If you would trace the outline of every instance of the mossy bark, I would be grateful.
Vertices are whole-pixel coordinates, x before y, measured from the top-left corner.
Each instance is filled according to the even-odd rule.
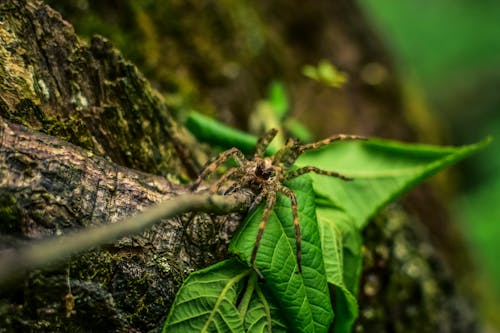
[[[159,95],[131,62],[127,61],[105,38],[94,36],[83,42],[57,12],[39,1],[9,0],[0,3],[0,110],[1,114],[0,169],[0,228],[2,248],[92,225],[115,221],[184,190],[183,182],[193,178],[200,166],[190,157],[202,151],[176,119],[194,106],[245,129],[248,116],[272,79],[281,78],[289,88],[297,115],[324,135],[348,129],[357,133],[411,140],[419,130],[407,122],[399,80],[386,53],[354,2],[325,0],[306,5],[300,1],[258,1],[253,4],[243,1],[195,1],[103,2],[94,7],[80,8],[80,17],[71,17],[68,8],[76,9],[75,2],[56,2],[80,30],[93,21],[113,32],[120,47],[143,68],[149,80],[163,92]],[[8,331],[158,331],[185,274],[222,258],[230,235],[239,221],[238,216],[189,215],[166,221],[151,230],[71,259],[68,263],[34,272],[8,290],[0,290],[0,326]],[[474,332],[475,321],[467,304],[455,288],[432,244],[413,224],[423,220],[447,230],[443,209],[427,189],[420,190],[412,217],[393,207],[365,230],[366,254],[360,298],[361,315],[356,331],[417,332],[424,322],[426,332]],[[327,58],[349,73],[351,80],[345,90],[332,91],[300,78],[300,67]],[[417,207],[434,207],[431,215]],[[110,19],[119,29],[104,25]],[[309,110],[315,110],[320,116],[312,117]]]
[[[122,165],[160,175],[177,174],[189,171],[193,174],[192,166],[188,166],[187,171],[180,162],[178,146],[183,143],[173,121],[160,97],[131,63],[125,60],[119,52],[105,38],[95,37],[88,43],[82,42],[75,34],[71,25],[62,19],[60,15],[49,7],[37,2],[8,1],[2,4],[2,43],[0,47],[0,68],[3,78],[1,104],[3,117],[7,119],[44,133],[56,136],[94,152]]]
[[[49,7],[38,1],[9,1],[1,3],[0,50],[1,87],[0,151],[1,189],[0,193],[1,249],[21,245],[28,241],[62,234],[97,224],[115,222],[147,207],[185,191],[182,180],[193,176],[198,169],[189,156],[197,148],[186,149],[192,139],[173,120],[160,96],[153,90],[137,69],[103,38],[95,37],[89,43],[83,42],[75,35],[71,26]],[[224,258],[230,231],[238,221],[238,217],[214,218],[208,215],[191,214],[166,221],[140,235],[122,239],[116,243],[74,258],[67,263],[35,272],[0,292],[0,327],[9,331],[146,331],[160,327],[179,286],[188,273]],[[74,297],[74,307],[68,306],[67,297]]]

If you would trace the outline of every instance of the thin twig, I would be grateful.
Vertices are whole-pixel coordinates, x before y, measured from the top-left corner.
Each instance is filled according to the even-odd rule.
[[[5,284],[29,270],[41,268],[53,263],[66,259],[72,255],[116,240],[124,236],[140,233],[163,219],[175,217],[184,213],[193,211],[202,212],[228,213],[248,209],[249,197],[242,193],[234,193],[230,195],[211,195],[207,193],[187,193],[175,197],[161,203],[121,222],[102,225],[67,235],[40,241],[17,249],[4,250],[0,258],[0,285]]]

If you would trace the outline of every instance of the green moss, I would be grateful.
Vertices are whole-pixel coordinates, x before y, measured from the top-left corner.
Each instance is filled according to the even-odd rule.
[[[7,104],[2,98],[0,95],[0,113],[4,115],[9,114],[10,112],[9,106]]]
[[[62,119],[58,116],[54,117],[46,117],[43,122],[44,132],[49,135],[57,137],[63,140],[74,144],[86,149],[93,150],[94,147],[91,135],[82,119],[76,116],[71,116],[65,119]]]
[[[170,306],[176,291],[186,276],[183,271],[179,262],[173,260],[168,256],[153,255],[153,257],[147,257],[151,254],[141,252],[136,252],[135,248],[117,246],[107,250],[93,251],[72,260],[69,266],[70,277],[74,294],[77,300],[85,300],[85,307],[91,310],[93,303],[103,299],[109,300],[105,304],[95,305],[101,307],[103,312],[110,314],[122,322],[115,325],[136,327],[144,331],[149,331],[162,322],[165,312]],[[89,300],[89,287],[82,289],[77,287],[77,281],[87,281],[88,286],[93,285],[92,289],[95,294],[95,300]],[[76,303],[75,310],[80,318],[83,314],[82,310]],[[153,265],[147,265],[144,261],[153,261]]]
[[[20,215],[17,201],[14,195],[6,191],[2,191],[0,194],[0,233],[14,235],[20,232],[20,227],[18,221]]]
[[[79,8],[73,1],[49,1],[50,4],[62,12],[63,17],[74,24],[76,32],[82,36],[88,38],[97,33],[111,40],[124,55],[139,67],[144,74],[165,97],[169,107],[175,110],[184,109],[193,109],[208,114],[214,114],[217,109],[212,98],[206,96],[205,88],[210,87],[223,86],[231,82],[250,65],[259,60],[264,52],[269,52],[266,48],[269,38],[266,27],[253,3],[246,1],[220,1],[204,3],[195,0],[181,1],[122,1],[119,6],[105,2]]]
[[[15,105],[15,111],[9,109],[5,102],[0,100],[0,108],[5,117],[10,121],[26,126],[33,129],[37,129],[48,135],[54,136],[66,141],[87,149],[92,150],[94,147],[91,134],[89,132],[83,120],[79,117],[75,115],[71,115],[67,118],[62,119],[60,116],[50,117],[45,115],[37,104],[32,99],[24,98]]]
[[[385,210],[368,225],[364,231],[364,251],[363,274],[359,297],[360,311],[356,332],[439,332],[443,331],[460,332],[474,331],[466,328],[474,326],[474,318],[465,316],[459,319],[455,317],[459,308],[465,313],[467,305],[454,289],[452,277],[446,274],[446,268],[431,245],[425,239],[418,223],[402,210],[400,206],[393,204]]]
[[[36,124],[42,122],[44,118],[44,115],[39,106],[32,100],[27,98],[22,98],[15,106],[15,112],[10,112],[7,116],[8,119],[14,122],[28,126],[31,124]]]

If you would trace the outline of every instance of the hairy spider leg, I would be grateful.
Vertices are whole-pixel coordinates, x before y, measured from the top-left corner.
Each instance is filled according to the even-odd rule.
[[[261,137],[259,139],[256,144],[254,148],[253,156],[256,157],[264,157],[266,149],[278,133],[278,129],[274,128],[273,128],[268,131]]]
[[[268,221],[276,200],[276,192],[271,191],[266,193],[266,205],[263,212],[259,226],[254,247],[252,251],[251,259],[250,260],[252,267],[256,270],[258,274],[262,277],[262,275],[255,265],[255,261],[257,253],[263,234],[266,225]]]
[[[348,135],[340,134],[312,143],[303,145],[296,139],[291,138],[281,153],[275,155],[275,160],[281,163],[287,167],[289,167],[295,163],[295,162],[300,156],[304,151],[316,149],[329,144],[336,141],[353,140],[366,140],[366,138],[360,136],[354,135]]]
[[[210,186],[209,191],[210,194],[214,194],[218,192],[225,182],[229,180],[232,176],[239,174],[243,173],[242,172],[239,168],[232,168],[224,174],[215,182]],[[229,188],[233,187],[231,185]]]
[[[361,136],[353,135],[337,134],[339,135],[332,136],[327,138],[313,143],[302,145],[299,152],[301,153],[307,150],[316,149],[329,144],[337,141],[354,140],[366,140],[366,138]]]
[[[242,166],[244,164],[245,158],[244,154],[240,150],[236,148],[231,148],[231,149],[224,151],[213,160],[208,162],[199,176],[194,183],[190,187],[191,191],[196,190],[203,180],[207,178],[211,174],[219,167],[230,158],[234,159],[238,165]]]
[[[237,171],[233,174],[235,175],[242,174],[240,175],[244,175],[236,181],[227,188],[223,193],[224,194],[232,193],[235,189],[244,187],[245,186],[249,184],[253,177],[249,175],[246,175],[244,170],[239,169],[231,169]],[[252,204],[248,210],[249,212],[256,205]],[[260,196],[263,192],[262,192],[258,195]],[[234,175],[229,175],[232,176]]]
[[[285,176],[285,180],[289,180],[310,172],[313,172],[320,175],[325,175],[335,177],[346,181],[350,181],[354,179],[353,178],[345,176],[339,173],[334,171],[330,171],[321,169],[314,166],[307,166],[299,168],[298,169],[286,172]]]
[[[286,145],[279,150],[273,157],[273,165],[279,165],[281,164],[287,167],[291,166],[295,161],[300,153],[298,152],[301,147],[298,140],[294,138],[289,138],[286,143]]]
[[[335,141],[346,140],[363,140],[364,138],[359,136],[351,135],[345,135],[341,134],[313,143],[309,144],[301,145],[299,140],[295,138],[289,138],[286,143],[286,145],[279,150],[273,157],[273,164],[277,165],[281,164],[287,167],[291,166],[298,158],[304,151],[318,148],[322,146],[327,145]]]
[[[266,196],[268,192],[267,190],[264,190],[258,194],[254,199],[249,208],[248,211],[252,211],[257,205],[259,205]]]
[[[290,198],[291,203],[291,207],[293,219],[293,223],[295,231],[296,247],[296,259],[298,267],[298,272],[302,274],[301,255],[302,257],[301,245],[301,241],[302,237],[301,233],[298,210],[298,205],[296,196],[293,191],[288,188],[284,186],[282,186],[278,189]]]

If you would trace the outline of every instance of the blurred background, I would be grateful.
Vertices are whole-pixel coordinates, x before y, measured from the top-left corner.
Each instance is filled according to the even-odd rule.
[[[491,0],[474,1],[454,0],[428,1],[360,0],[372,23],[376,27],[394,56],[399,70],[403,74],[407,86],[418,91],[447,136],[444,141],[450,144],[466,144],[475,142],[492,135],[495,140],[487,149],[462,163],[455,169],[461,174],[457,179],[459,183],[452,210],[455,219],[459,223],[481,276],[479,286],[470,286],[482,290],[486,315],[494,322],[496,327],[500,327],[497,305],[500,299],[500,212],[500,115],[500,2]],[[423,101],[409,98],[415,103]]]

